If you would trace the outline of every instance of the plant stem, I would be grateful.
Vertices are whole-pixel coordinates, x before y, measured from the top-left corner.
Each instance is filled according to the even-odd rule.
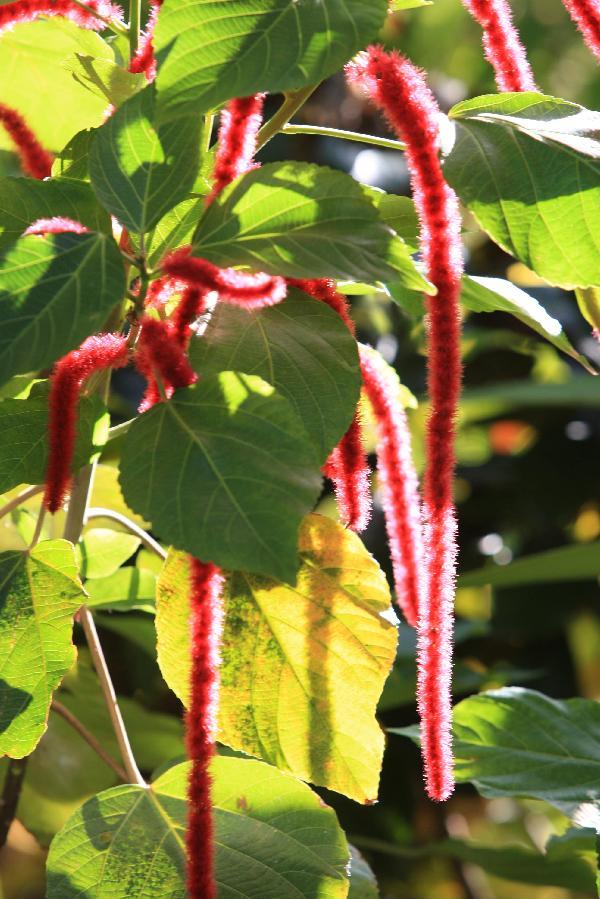
[[[121,423],[122,424],[115,425],[109,428],[107,442],[114,440],[127,433],[136,419],[134,418]]]
[[[128,782],[145,787],[146,783],[139,771],[133,754],[111,678],[98,636],[92,614],[86,606],[82,606],[79,612],[79,619],[83,628],[119,747]],[[74,479],[64,532],[64,538],[75,544],[79,541],[85,520],[86,512],[93,479],[94,468],[92,464],[81,469]]]
[[[88,520],[95,518],[107,518],[118,522],[139,538],[147,548],[154,552],[163,560],[167,558],[167,552],[152,536],[130,519],[120,513],[113,510],[99,507],[93,507],[88,510],[86,518]]]
[[[130,0],[129,42],[130,52],[130,58],[133,59],[135,57],[138,47],[141,22],[141,0]]]
[[[122,766],[118,764],[104,748],[99,741],[66,706],[54,698],[51,705],[51,709],[63,718],[88,744],[105,763],[115,772],[119,779],[126,783],[128,782],[128,777],[126,772]]]
[[[215,116],[214,114],[209,114],[204,116],[202,127],[201,140],[201,146],[203,153],[207,153],[210,149],[210,144],[212,133]]]
[[[0,508],[0,519],[4,517],[29,499],[44,491],[44,485],[33,485],[35,486],[28,487]]]
[[[388,149],[393,149],[403,151],[406,149],[406,145],[400,141],[361,133],[334,128],[309,125],[286,124],[279,130],[285,134],[301,134],[322,136],[369,144]]]
[[[41,535],[46,512],[45,506],[42,502],[38,515],[36,525],[32,539],[28,549],[31,550],[36,546],[39,541]]]
[[[257,152],[278,133],[282,131],[283,128],[302,106],[317,88],[319,84],[315,84],[296,91],[286,93],[284,101],[274,115],[263,126],[258,133],[257,142]]]
[[[28,758],[9,759],[2,792],[0,799],[0,848],[5,845],[12,822],[15,818],[25,775]]]
[[[116,20],[110,19],[100,14],[80,0],[73,0],[73,3],[80,8],[89,13],[95,18],[102,22],[105,26],[115,34],[121,36],[126,36],[128,32],[127,26]]]

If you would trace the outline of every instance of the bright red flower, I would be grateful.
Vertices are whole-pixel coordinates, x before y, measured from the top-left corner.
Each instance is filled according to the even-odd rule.
[[[183,388],[195,383],[197,376],[190,365],[184,349],[177,339],[173,322],[168,320],[158,320],[145,315],[141,323],[141,329],[136,348],[135,361],[136,368],[144,375],[148,384],[145,395],[139,408],[140,412],[146,411],[162,399],[156,378],[160,378],[166,397],[170,397],[176,389]]]
[[[105,28],[104,23],[89,12],[78,6],[70,0],[15,0],[0,6],[0,32],[19,23],[32,21],[41,16],[61,16],[71,20],[81,27],[100,31]],[[121,8],[105,0],[86,0],[86,5],[105,18],[123,21],[123,12]]]
[[[69,218],[60,216],[53,216],[55,217],[35,220],[24,232],[24,236],[69,233],[74,233],[79,234],[88,233],[89,229],[81,223]]]
[[[50,176],[54,157],[43,147],[25,121],[21,114],[0,102],[0,123],[4,128],[13,142],[24,172],[32,177],[40,180]],[[0,6],[0,23],[2,12],[6,7]]]
[[[428,277],[438,290],[437,296],[427,298],[429,335],[428,382],[431,405],[427,436],[427,462],[424,483],[424,499],[426,580],[419,606],[418,633],[418,698],[422,727],[422,749],[428,795],[435,800],[445,800],[453,790],[451,739],[451,696],[450,681],[456,552],[453,495],[455,424],[461,381],[459,300],[462,269],[459,208],[457,198],[444,179],[439,158],[439,109],[421,73],[407,60],[394,53],[388,54],[378,47],[370,47],[350,69],[349,74],[367,88],[376,104],[381,108],[399,137],[407,146],[406,154],[421,231],[421,244]]]
[[[153,39],[159,11],[162,5],[163,0],[150,0],[150,8],[148,20],[146,27],[140,39],[137,51],[130,63],[129,68],[129,72],[137,74],[145,74],[147,80],[150,82],[154,81],[156,74],[156,60],[154,54],[154,50]]]
[[[93,373],[111,368],[119,368],[125,366],[128,360],[127,340],[119,334],[104,334],[86,339],[80,347],[60,359],[55,365],[50,380],[48,436],[49,446],[49,458],[46,472],[44,502],[47,509],[52,513],[56,512],[62,505],[69,487],[76,439],[77,407],[80,392],[85,382]]]
[[[224,108],[221,117],[216,157],[213,172],[213,188],[207,199],[207,206],[229,184],[238,177],[254,167],[253,161],[256,150],[258,132],[262,123],[262,116],[265,94],[259,93],[248,97],[232,99]]]
[[[535,81],[525,51],[513,22],[511,11],[507,0],[463,0],[464,5],[481,26],[484,33],[483,43],[486,57],[494,69],[496,81],[499,90],[509,92],[536,91]]]
[[[362,442],[360,417],[357,409],[349,429],[329,456],[322,472],[333,482],[340,519],[345,526],[358,533],[362,532],[368,525],[371,515],[372,506],[370,488],[370,470]]]
[[[210,763],[213,756],[217,714],[219,655],[222,621],[221,596],[224,577],[215,565],[191,558],[191,662],[190,705],[186,717],[186,739],[187,753],[192,765],[188,786],[189,803],[187,837],[188,891],[189,899],[214,899],[216,892],[213,869],[213,823],[211,801]]]
[[[599,0],[563,0],[563,3],[581,32],[587,45],[594,55],[600,59],[600,4]]]

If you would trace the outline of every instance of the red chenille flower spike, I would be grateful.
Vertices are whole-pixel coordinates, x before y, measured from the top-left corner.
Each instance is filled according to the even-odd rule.
[[[158,320],[147,316],[142,319],[141,330],[136,349],[135,360],[136,367],[147,379],[148,387],[139,409],[141,413],[162,399],[156,378],[160,377],[167,399],[177,389],[189,386],[197,381],[197,376],[191,367],[184,350],[176,337],[173,322],[166,320]]]
[[[188,892],[190,899],[214,899],[216,892],[213,870],[213,823],[211,801],[210,763],[213,755],[217,713],[219,656],[222,620],[221,601],[223,578],[219,569],[211,563],[204,563],[191,558],[191,639],[192,653],[190,703],[186,718],[186,737],[187,753],[191,763],[191,772],[188,787],[189,808],[187,834]]]
[[[427,298],[429,336],[428,383],[431,406],[427,434],[427,461],[424,482],[424,499],[426,580],[419,606],[418,631],[418,700],[422,726],[422,746],[427,790],[431,799],[444,800],[452,793],[454,785],[451,745],[451,693],[450,684],[456,551],[453,494],[455,424],[461,381],[459,296],[462,271],[459,207],[457,197],[445,182],[439,158],[439,109],[422,75],[409,61],[395,53],[388,54],[378,47],[370,47],[350,69],[349,74],[369,90],[372,98],[383,111],[399,137],[407,146],[406,154],[421,231],[421,244],[428,277],[438,290],[437,296]]]
[[[588,47],[595,56],[600,60],[600,0],[563,0],[564,5],[581,32]]]
[[[50,176],[53,162],[53,156],[40,143],[19,112],[0,102],[0,123],[4,128],[13,142],[24,172],[34,178],[43,179]],[[0,22],[2,11],[5,7],[0,5]]]
[[[61,16],[71,20],[81,27],[97,30],[105,29],[104,23],[91,13],[69,0],[14,0],[0,7],[0,31],[19,23],[32,21],[41,16]],[[123,12],[121,8],[105,0],[86,0],[86,5],[105,18],[123,21]]]
[[[371,516],[370,469],[362,443],[360,418],[357,410],[349,428],[329,457],[323,469],[323,473],[332,480],[341,521],[348,528],[358,533],[362,532],[367,526]]]
[[[251,169],[256,149],[258,131],[262,123],[262,116],[265,94],[259,93],[248,97],[232,99],[222,110],[215,162],[213,172],[213,188],[206,201],[208,206],[220,192],[237,177]]]
[[[484,33],[483,42],[486,57],[494,69],[496,81],[499,90],[509,92],[536,91],[535,81],[525,51],[513,22],[511,11],[507,0],[463,0],[465,7],[482,27]]]
[[[411,626],[416,627],[424,580],[420,506],[417,477],[412,458],[410,431],[399,393],[399,382],[394,372],[377,352],[367,346],[359,345],[363,382],[376,422],[378,471],[389,544],[393,567],[396,597],[406,619]]]
[[[183,293],[172,318],[173,326],[173,336],[182,348],[187,349],[192,332],[191,326],[196,319],[206,311],[207,306],[206,301],[208,292],[194,286],[189,286],[184,289]]]
[[[95,372],[111,368],[123,367],[128,362],[128,350],[125,338],[117,334],[104,334],[86,339],[80,347],[63,357],[56,363],[50,379],[49,414],[48,428],[49,458],[46,473],[44,503],[50,513],[56,512],[62,505],[69,487],[76,439],[77,405],[81,389],[87,379]]]
[[[138,48],[129,66],[129,72],[137,74],[144,74],[149,82],[155,81],[156,73],[156,60],[154,54],[153,38],[159,11],[162,5],[163,0],[150,0],[150,9],[148,21],[145,30],[141,36]]]
[[[69,233],[74,233],[79,234],[88,233],[89,229],[81,223],[69,218],[60,216],[56,216],[49,218],[36,220],[24,231],[23,236]]]

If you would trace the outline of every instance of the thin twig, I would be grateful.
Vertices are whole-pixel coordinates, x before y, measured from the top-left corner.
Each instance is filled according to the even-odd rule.
[[[98,740],[67,707],[57,700],[53,699],[51,705],[52,710],[62,717],[88,744],[105,763],[116,773],[120,780],[126,783],[128,782],[128,777],[124,768],[115,761]]]
[[[128,420],[117,425],[113,426],[109,428],[107,442],[109,442],[127,433],[132,425],[137,419],[133,418]]]
[[[283,128],[305,103],[318,86],[318,84],[314,84],[302,89],[290,92],[285,95],[284,101],[276,112],[263,126],[258,133],[257,142],[257,152],[269,141],[280,132]]]
[[[396,140],[387,138],[334,128],[311,125],[286,124],[281,128],[281,133],[288,134],[301,134],[328,137],[369,144],[374,146],[402,151],[406,151],[406,144]]]
[[[120,513],[113,510],[100,507],[94,507],[89,509],[86,516],[86,520],[90,520],[96,518],[107,518],[116,521],[128,529],[133,534],[139,537],[146,547],[157,554],[164,561],[167,557],[167,551],[149,534],[142,528],[130,519]]]
[[[41,535],[45,517],[46,511],[46,507],[42,502],[38,515],[36,525],[32,538],[31,542],[28,548],[30,551],[36,546],[39,541]]]
[[[141,23],[141,0],[131,0],[130,5],[129,37],[130,55],[130,60],[135,57],[138,47]]]
[[[44,485],[34,485],[21,492],[2,507],[0,509],[0,520],[15,509],[24,503],[29,499],[41,493],[44,489]]]
[[[25,775],[28,758],[9,759],[0,801],[0,848],[5,845],[11,825],[15,818]]]

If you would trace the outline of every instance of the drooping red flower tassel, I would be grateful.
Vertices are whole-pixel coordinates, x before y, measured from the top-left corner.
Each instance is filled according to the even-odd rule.
[[[173,328],[173,335],[175,339],[183,349],[187,349],[192,333],[192,325],[195,320],[206,311],[208,292],[194,286],[188,286],[183,292],[172,318]]]
[[[120,335],[110,333],[87,338],[79,348],[64,356],[56,363],[50,379],[49,412],[48,430],[49,458],[46,473],[44,503],[50,513],[56,512],[62,505],[69,487],[76,439],[77,407],[80,392],[86,380],[95,372],[127,365],[128,351],[126,339]]]
[[[143,374],[147,381],[147,389],[139,409],[143,413],[162,399],[156,377],[160,377],[166,398],[170,397],[176,389],[183,388],[195,383],[197,376],[191,367],[184,350],[176,337],[173,322],[166,320],[159,320],[146,316],[142,320],[134,361],[137,369]]]
[[[186,739],[187,753],[192,765],[188,786],[189,805],[187,835],[188,894],[191,899],[216,899],[216,886],[214,880],[213,822],[211,800],[210,764],[214,751],[217,712],[219,655],[222,622],[221,599],[223,580],[221,572],[215,565],[191,558],[191,678],[190,703],[186,718]]]
[[[74,233],[79,234],[88,233],[89,229],[79,222],[69,218],[60,216],[54,216],[54,217],[36,220],[23,232],[23,236],[69,233]]]
[[[129,72],[136,74],[144,74],[148,82],[154,81],[156,74],[156,60],[154,54],[154,50],[153,39],[159,11],[162,5],[163,0],[150,0],[150,8],[148,20],[146,27],[140,39],[138,48],[129,66]]]
[[[231,99],[222,110],[217,150],[213,172],[213,188],[206,201],[208,206],[220,192],[237,177],[251,169],[256,151],[257,137],[261,125],[265,94],[259,93],[248,97]]]
[[[12,108],[0,102],[0,123],[4,128],[13,142],[24,172],[32,177],[40,180],[50,176],[54,157],[43,147],[25,121],[21,114]],[[0,23],[2,12],[6,7],[0,6]]]
[[[360,356],[364,387],[376,420],[378,470],[388,539],[392,561],[397,602],[409,624],[416,628],[424,580],[420,501],[418,493],[418,481],[412,458],[410,433],[404,408],[400,398],[398,377],[376,351],[364,345],[359,345]]]
[[[444,179],[439,158],[439,109],[421,73],[407,60],[394,53],[388,54],[378,47],[370,47],[351,68],[349,74],[365,86],[398,135],[407,145],[406,155],[421,228],[421,244],[428,277],[438,290],[437,296],[427,298],[429,337],[428,382],[431,405],[427,436],[427,462],[424,483],[424,501],[426,578],[419,606],[418,631],[418,702],[422,725],[421,736],[427,791],[432,800],[445,800],[454,787],[451,742],[451,665],[456,551],[453,494],[455,424],[461,379],[459,302],[462,261],[458,199]]]
[[[535,80],[518,33],[514,25],[508,0],[463,0],[465,7],[482,27],[484,33],[483,42],[486,57],[494,69],[496,81],[499,90],[509,92],[536,91]]]
[[[600,60],[600,4],[599,0],[562,0],[565,6],[574,21],[581,32],[588,47],[595,56]]]
[[[362,532],[368,525],[371,514],[370,470],[362,442],[362,431],[358,408],[349,429],[332,452],[323,467],[323,472],[334,484],[335,495],[341,521],[348,528],[358,533]]]
[[[217,291],[220,301],[241,306],[247,309],[253,309],[275,304],[285,298],[287,291],[286,282],[284,278],[263,273],[245,273],[230,269],[221,269],[204,259],[192,256],[188,248],[181,248],[170,253],[162,262],[163,271],[171,277],[179,279],[206,292]]]
[[[81,27],[100,31],[105,28],[104,23],[91,13],[69,0],[15,0],[0,6],[0,32],[19,23],[32,21],[41,16],[61,16],[69,19]],[[123,12],[121,8],[105,0],[86,0],[86,5],[105,18],[123,21]]]

